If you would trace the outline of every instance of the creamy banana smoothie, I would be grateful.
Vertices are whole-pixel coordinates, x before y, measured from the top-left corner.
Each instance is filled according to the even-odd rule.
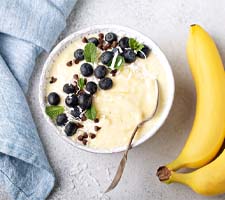
[[[47,103],[46,104],[46,112],[52,119],[56,126],[60,129],[61,133],[67,135],[70,139],[83,145],[87,145],[91,148],[111,150],[117,147],[121,147],[126,146],[133,131],[137,124],[150,115],[154,111],[157,101],[157,93],[155,89],[155,81],[157,78],[159,85],[159,106],[156,114],[152,120],[145,124],[143,128],[139,130],[135,137],[134,141],[145,135],[151,128],[158,119],[165,98],[167,81],[162,67],[158,59],[147,45],[141,43],[134,38],[130,38],[123,35],[118,35],[115,33],[110,32],[90,35],[78,39],[65,48],[55,60],[51,67],[46,90]]]

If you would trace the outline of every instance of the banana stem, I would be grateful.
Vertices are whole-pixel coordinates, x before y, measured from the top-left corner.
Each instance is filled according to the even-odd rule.
[[[169,170],[166,166],[162,166],[158,168],[156,175],[158,176],[159,180],[164,182],[166,183],[170,183],[171,172],[170,168]]]
[[[182,183],[186,185],[188,185],[188,174],[179,173],[172,171],[168,168],[166,167],[168,166],[161,166],[157,171],[157,172],[156,176],[157,175],[160,181],[164,181],[163,182],[168,184],[174,182]]]

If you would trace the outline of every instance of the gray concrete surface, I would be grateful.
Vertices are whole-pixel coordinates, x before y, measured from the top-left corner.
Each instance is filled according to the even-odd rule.
[[[60,37],[59,41],[71,33],[94,24],[99,24],[110,23],[128,26],[142,32],[150,37],[160,46],[167,56],[172,66],[176,83],[176,90],[174,104],[166,122],[155,136],[140,146],[132,150],[129,155],[129,159],[122,180],[116,189],[102,198],[100,193],[107,187],[114,173],[122,154],[108,155],[93,154],[79,150],[69,145],[55,135],[53,129],[44,121],[38,102],[38,89],[40,74],[47,54],[43,54],[38,58],[28,95],[30,106],[48,157],[57,177],[57,185],[48,200],[87,200],[91,199],[122,200],[170,200],[174,199],[185,200],[200,200],[209,199],[220,200],[225,199],[224,195],[211,198],[201,196],[196,194],[186,187],[182,185],[176,184],[167,185],[160,183],[155,175],[156,169],[161,165],[175,158],[181,149],[187,137],[193,121],[195,102],[195,91],[187,63],[185,48],[189,25],[193,23],[199,23],[207,29],[213,36],[218,45],[224,61],[225,61],[225,14],[224,10],[225,6],[225,1],[221,0],[187,0],[163,0],[159,1],[155,0],[143,0],[139,1],[135,0],[79,0],[72,12],[68,20],[68,25]],[[7,195],[1,187],[0,194],[0,200],[8,200]]]

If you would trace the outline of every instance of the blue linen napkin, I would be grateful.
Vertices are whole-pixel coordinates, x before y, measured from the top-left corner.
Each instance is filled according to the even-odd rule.
[[[76,0],[37,0],[33,1],[27,0],[3,0],[0,6],[0,185],[11,195],[12,199],[21,200],[42,200],[47,198],[54,185],[55,177],[46,157],[28,106],[25,95],[28,88],[28,82],[35,64],[36,57],[44,50],[49,51],[60,33],[64,28],[66,24],[66,19],[75,4]]]

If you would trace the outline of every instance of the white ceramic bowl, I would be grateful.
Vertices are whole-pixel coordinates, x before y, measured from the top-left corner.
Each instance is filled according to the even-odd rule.
[[[76,32],[70,35],[60,42],[52,51],[48,57],[44,65],[40,81],[39,94],[39,98],[41,109],[47,122],[53,126],[57,135],[64,139],[70,144],[83,150],[96,153],[113,153],[123,151],[126,149],[126,146],[109,150],[94,149],[84,145],[77,143],[61,133],[59,129],[57,129],[55,125],[45,112],[45,108],[46,104],[45,99],[46,99],[45,94],[45,88],[47,81],[46,77],[48,77],[51,65],[54,61],[57,56],[72,42],[78,38],[85,36],[89,34],[103,32],[114,32],[119,35],[125,34],[129,37],[137,38],[137,40],[146,44],[152,49],[152,53],[156,55],[165,71],[168,81],[167,90],[168,90],[164,106],[161,110],[159,118],[152,128],[144,135],[140,139],[133,143],[133,147],[137,146],[144,142],[148,139],[153,136],[162,125],[167,117],[171,108],[174,96],[174,92],[175,88],[174,83],[174,79],[170,64],[168,62],[164,54],[160,49],[151,39],[139,32],[127,27],[115,25],[111,25],[107,24],[108,25],[95,25],[91,27],[86,28]]]

